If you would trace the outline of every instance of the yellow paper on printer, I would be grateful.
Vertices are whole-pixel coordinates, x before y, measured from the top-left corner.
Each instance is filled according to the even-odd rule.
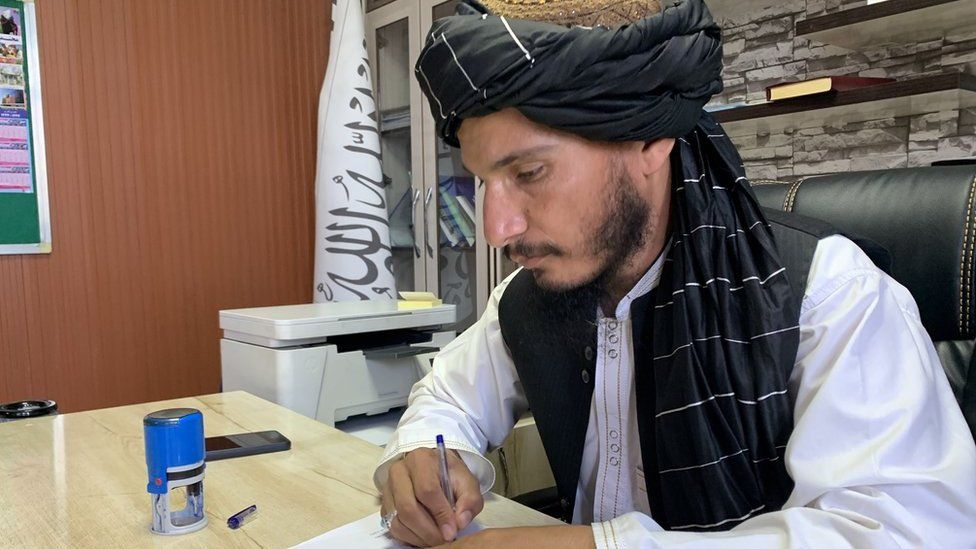
[[[291,549],[345,548],[368,549],[409,549],[411,546],[402,543],[392,538],[380,524],[380,517],[378,512],[362,519],[352,522],[297,545]],[[458,538],[475,533],[483,528],[473,521],[469,526],[460,532]]]
[[[403,291],[398,293],[401,298],[398,302],[398,310],[408,310],[434,307],[442,304],[442,300],[438,298],[431,292],[423,292]]]

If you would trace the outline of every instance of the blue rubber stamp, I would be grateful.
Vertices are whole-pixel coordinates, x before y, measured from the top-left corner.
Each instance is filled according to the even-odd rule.
[[[205,464],[205,453],[203,419],[200,410],[188,408],[160,410],[144,417],[145,452],[148,471],[148,483],[147,488],[152,500],[152,532],[169,535],[193,532],[206,526],[207,519],[204,513],[204,500],[203,483]],[[173,490],[184,489],[186,493],[186,507],[180,510],[171,509],[170,496]]]

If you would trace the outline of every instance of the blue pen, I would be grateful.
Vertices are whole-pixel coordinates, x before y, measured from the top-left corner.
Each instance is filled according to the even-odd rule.
[[[436,442],[439,454],[440,468],[440,482],[446,498],[451,508],[455,508],[455,502],[448,468],[447,453],[444,443],[443,435],[436,435]]]
[[[228,518],[227,523],[228,527],[232,529],[238,529],[245,521],[254,516],[256,512],[256,505],[251,505],[251,506],[239,512]]]

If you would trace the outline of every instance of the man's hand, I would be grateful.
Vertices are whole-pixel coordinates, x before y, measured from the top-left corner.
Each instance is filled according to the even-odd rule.
[[[560,526],[505,528],[490,528],[460,539],[452,543],[444,545],[442,549],[475,549],[503,547],[507,549],[591,549],[596,548],[591,526]]]
[[[483,508],[484,503],[478,480],[474,477],[456,451],[448,451],[448,464],[455,501],[455,509],[451,509],[439,481],[439,457],[436,449],[421,448],[410,452],[390,466],[388,480],[382,494],[381,515],[386,515],[395,509],[397,513],[390,527],[390,533],[399,540],[420,547],[436,546],[454,540],[458,531],[466,527]]]

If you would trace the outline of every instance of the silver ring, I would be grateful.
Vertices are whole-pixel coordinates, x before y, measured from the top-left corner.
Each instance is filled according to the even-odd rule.
[[[396,517],[398,511],[394,510],[386,515],[382,515],[380,521],[381,527],[386,530],[390,530],[393,521]]]

